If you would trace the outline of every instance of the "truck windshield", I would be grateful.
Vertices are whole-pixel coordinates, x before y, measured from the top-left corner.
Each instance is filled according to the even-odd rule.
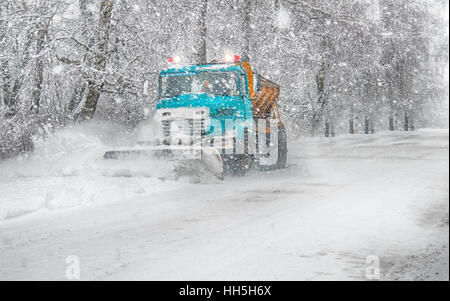
[[[176,97],[183,94],[198,93],[204,93],[216,95],[223,95],[234,96],[239,94],[237,82],[238,75],[233,72],[201,72],[197,73],[165,75],[161,77],[160,96],[164,98]]]

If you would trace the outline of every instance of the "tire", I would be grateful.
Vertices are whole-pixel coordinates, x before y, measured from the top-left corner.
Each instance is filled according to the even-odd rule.
[[[278,152],[277,161],[275,164],[271,165],[259,165],[259,170],[264,171],[270,171],[278,169],[282,169],[286,168],[287,160],[287,135],[285,125],[281,124],[277,127],[278,135]]]
[[[223,156],[224,168],[225,174],[235,176],[241,177],[246,175],[251,166],[253,161],[253,157],[249,155],[248,150],[248,130],[246,127],[244,130],[244,154],[226,155]]]
[[[284,125],[279,125],[278,128],[278,150],[277,169],[282,169],[286,168],[287,160],[287,154],[288,150],[287,145],[287,136],[286,129]]]
[[[236,176],[240,177],[241,176],[245,176],[247,172],[248,168],[247,168],[245,155],[228,155],[224,156],[224,173],[225,175]]]

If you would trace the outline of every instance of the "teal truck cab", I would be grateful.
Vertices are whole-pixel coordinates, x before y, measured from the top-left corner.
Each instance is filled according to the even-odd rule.
[[[225,170],[234,173],[243,173],[253,164],[265,169],[284,168],[286,164],[287,148],[287,140],[285,128],[281,121],[277,103],[279,92],[279,86],[254,72],[251,68],[249,63],[237,60],[229,63],[214,63],[202,65],[174,65],[162,70],[159,77],[159,96],[156,107],[156,115],[161,124],[165,145],[200,145],[216,148],[221,155]],[[271,156],[273,160],[264,160]]]
[[[287,139],[285,127],[281,120],[277,102],[280,90],[278,85],[255,73],[248,62],[241,62],[237,55],[233,61],[225,63],[213,63],[201,65],[187,65],[173,64],[159,73],[159,95],[156,106],[155,117],[144,122],[138,135],[138,145],[132,148],[111,150],[105,153],[104,159],[117,159],[130,156],[157,157],[184,163],[190,162],[189,166],[203,165],[212,173],[222,179],[224,174],[244,174],[252,166],[262,169],[284,168],[286,164],[287,150]]]

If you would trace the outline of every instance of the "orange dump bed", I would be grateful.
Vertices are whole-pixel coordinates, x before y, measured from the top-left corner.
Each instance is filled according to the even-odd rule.
[[[241,66],[246,70],[249,82],[249,88],[250,98],[252,99],[254,110],[254,119],[267,119],[271,117],[281,122],[277,101],[280,94],[280,86],[277,84],[265,78],[260,75],[254,74],[251,68],[250,63],[246,62],[240,62]]]

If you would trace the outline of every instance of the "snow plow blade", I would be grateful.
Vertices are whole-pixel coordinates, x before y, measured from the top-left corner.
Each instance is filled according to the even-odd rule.
[[[175,171],[178,175],[187,176],[194,174],[202,170],[204,170],[212,174],[219,179],[223,180],[223,165],[221,156],[217,149],[210,147],[194,147],[178,146],[174,147],[160,146],[162,147],[156,146],[152,147],[140,147],[107,151],[103,157],[104,159],[121,160],[134,160],[159,159],[175,163]]]

